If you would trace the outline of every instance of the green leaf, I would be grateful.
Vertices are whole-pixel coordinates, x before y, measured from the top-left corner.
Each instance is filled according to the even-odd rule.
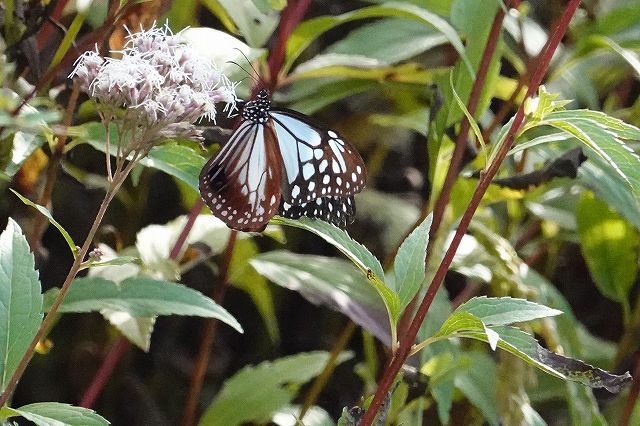
[[[562,311],[544,306],[527,300],[507,297],[497,298],[490,298],[483,296],[481,297],[475,297],[458,307],[457,312],[466,312],[470,313],[481,320],[486,326],[505,325],[529,321],[542,318],[550,317],[562,314]]]
[[[589,158],[598,158],[604,162],[612,173],[631,190],[637,199],[640,197],[640,157],[623,141],[640,139],[640,130],[636,127],[598,111],[582,110],[572,110],[570,111],[558,111],[547,114],[540,124],[549,125],[568,133],[575,137],[587,148],[585,152]]]
[[[395,286],[403,309],[409,304],[419,289],[425,278],[425,267],[426,251],[429,240],[429,232],[432,221],[432,216],[430,213],[409,235],[400,246],[394,261]]]
[[[312,232],[320,237],[340,251],[360,269],[366,274],[369,269],[378,277],[384,277],[384,271],[378,259],[365,247],[351,238],[346,231],[342,230],[331,224],[320,220],[310,219],[305,217],[295,220],[278,217],[271,221],[273,223],[286,225],[306,230]]]
[[[622,375],[615,375],[576,359],[565,357],[551,352],[539,345],[534,337],[516,328],[505,326],[492,328],[499,336],[498,347],[511,353],[547,373],[562,379],[567,379],[594,388],[604,388],[613,393],[619,392],[631,382],[632,378],[628,372]],[[487,342],[486,334],[473,331],[458,333],[459,337],[467,337]]]
[[[272,413],[288,405],[296,395],[296,390],[321,372],[329,358],[329,354],[325,352],[310,352],[295,355],[271,361],[266,361],[258,365],[245,367],[224,383],[223,387],[211,405],[207,408],[200,421],[199,426],[232,426],[249,423],[265,423],[269,421]],[[338,364],[353,357],[350,353],[343,353],[337,359]]]
[[[590,189],[602,200],[624,217],[638,229],[640,229],[640,205],[636,197],[626,184],[621,184],[620,180],[617,174],[610,169],[606,162],[597,158],[591,158],[590,160],[582,164],[578,171],[579,181],[585,186]]]
[[[447,40],[442,33],[437,32],[431,27],[425,25],[421,22],[398,18],[384,18],[370,24],[363,25],[352,31],[345,37],[327,48],[325,52],[346,55],[359,55],[374,59],[383,64],[393,64],[408,59],[432,48],[444,44]],[[376,40],[375,44],[371,42],[372,38]]]
[[[16,408],[3,407],[0,411],[0,417],[5,418],[16,416],[21,416],[39,426],[99,426],[108,425],[111,423],[90,409],[87,408],[77,407],[67,404],[55,402],[43,402],[39,403],[35,403]]]
[[[499,420],[497,406],[497,374],[495,362],[489,355],[479,352],[469,352],[462,355],[460,363],[467,368],[461,368],[456,372],[454,380],[455,386],[466,396],[469,401],[481,411],[487,421],[492,425],[499,425]]]
[[[140,277],[127,278],[118,284],[100,277],[89,277],[75,279],[70,289],[59,309],[59,313],[76,312],[91,312],[106,309],[128,312],[133,316],[139,317],[161,315],[186,315],[216,318],[231,326],[238,331],[242,333],[242,327],[226,310],[199,292],[180,284]],[[58,289],[53,289],[46,292],[45,297],[45,305],[48,311]]]
[[[278,25],[279,19],[277,10],[268,9],[264,10],[259,9],[252,0],[207,0],[202,4],[215,13],[220,5],[223,8],[227,17],[233,21],[242,35],[250,46],[255,47],[260,47],[264,45]]]
[[[307,20],[299,25],[290,36],[286,48],[286,58],[283,70],[288,71],[293,63],[306,48],[322,34],[339,25],[356,20],[383,17],[388,17],[409,19],[434,28],[446,37],[465,63],[469,74],[474,75],[473,70],[465,54],[464,46],[457,33],[444,19],[426,9],[405,3],[389,2],[383,5],[367,7],[336,16],[324,16]]]
[[[63,228],[61,224],[54,219],[49,210],[44,207],[33,202],[20,194],[16,191],[11,188],[9,188],[23,203],[32,207],[39,211],[43,215],[58,229],[65,240],[75,258],[78,254],[78,249],[75,243],[69,233]]]
[[[193,190],[198,191],[198,181],[200,172],[207,160],[195,150],[185,145],[181,145],[174,142],[168,142],[161,145],[156,146],[151,149],[147,157],[146,157],[139,162],[145,166],[155,168],[181,180],[190,186]]]
[[[629,293],[635,281],[638,270],[638,257],[640,246],[640,237],[637,230],[617,214],[608,208],[606,204],[591,194],[585,192],[581,198],[576,209],[576,215],[581,249],[592,277],[601,292],[607,297],[627,305]]]
[[[9,218],[6,229],[0,234],[0,391],[4,391],[22,356],[27,350],[38,329],[43,317],[41,288],[34,262],[34,257],[20,228],[16,222]]]
[[[283,218],[276,218],[271,222],[288,225],[307,230],[314,233],[319,236],[339,250],[346,256],[361,270],[366,274],[367,278],[382,298],[388,313],[391,322],[392,342],[395,342],[395,326],[401,314],[401,304],[397,294],[384,283],[381,278],[384,277],[384,272],[380,263],[377,258],[370,253],[364,246],[352,239],[345,231],[338,228],[333,225],[323,221],[303,217],[299,219],[294,220]]]
[[[195,150],[189,146],[170,141],[153,147],[145,158],[139,162],[145,166],[151,167],[164,172],[184,182],[195,191],[198,191],[198,181],[200,172],[207,160]],[[105,153],[105,130],[103,124],[96,122],[91,122],[71,129],[69,133],[77,136],[77,141],[86,142],[95,149]],[[116,151],[114,147],[117,146],[117,132],[114,126],[111,132],[111,155],[115,155]]]
[[[360,272],[349,263],[341,259],[320,256],[296,254],[286,251],[272,251],[254,256],[249,263],[261,274],[278,285],[300,293],[303,297],[312,303],[326,306],[347,316],[353,321],[374,335],[386,345],[390,345],[390,337],[389,322],[386,317],[384,304],[377,292]]]

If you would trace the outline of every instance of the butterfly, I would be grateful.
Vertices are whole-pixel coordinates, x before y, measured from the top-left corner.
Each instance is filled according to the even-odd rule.
[[[252,101],[247,102],[242,110],[242,121],[221,150],[205,164],[199,178],[199,189],[202,197],[214,215],[223,221],[230,228],[242,231],[262,231],[274,215],[295,219],[305,216],[324,220],[340,227],[344,227],[353,220],[355,213],[355,201],[353,195],[362,191],[366,183],[366,172],[363,160],[357,150],[334,131],[315,124],[309,117],[295,111],[272,107],[269,92],[263,88]]]

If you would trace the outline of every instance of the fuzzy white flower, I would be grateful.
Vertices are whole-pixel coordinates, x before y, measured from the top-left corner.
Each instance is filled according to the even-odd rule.
[[[235,109],[235,85],[208,60],[201,56],[178,34],[174,34],[166,26],[129,34],[127,43],[121,53],[121,58],[102,58],[97,52],[88,52],[81,56],[70,76],[78,81],[81,89],[96,101],[107,117],[114,118],[116,109],[127,108],[122,121],[135,128],[132,133],[144,140],[132,141],[136,150],[150,148],[149,144],[157,143],[159,138],[201,138],[200,131],[192,124],[203,118],[215,121],[216,103],[225,102],[224,111]]]

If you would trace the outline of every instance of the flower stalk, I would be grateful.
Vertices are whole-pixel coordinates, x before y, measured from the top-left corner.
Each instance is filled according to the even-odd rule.
[[[87,94],[95,103],[105,129],[105,140],[107,183],[106,192],[88,234],[77,255],[58,294],[0,397],[0,406],[6,405],[32,357],[37,344],[48,332],[56,318],[56,314],[78,273],[86,265],[85,260],[109,205],[135,166],[155,146],[170,138],[202,140],[202,132],[193,123],[204,118],[215,121],[217,102],[226,102],[225,110],[232,111],[235,107],[235,86],[207,60],[200,56],[177,35],[172,34],[167,27],[159,28],[155,27],[149,30],[129,34],[129,39],[123,50],[119,52],[120,58],[103,57],[96,51],[87,52],[79,58],[70,77],[74,79],[74,87]],[[114,171],[111,165],[111,143],[112,127],[118,129]]]

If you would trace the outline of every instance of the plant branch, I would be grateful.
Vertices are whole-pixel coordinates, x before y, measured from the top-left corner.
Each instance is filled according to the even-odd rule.
[[[640,354],[638,354],[636,358],[636,363],[633,376],[634,380],[628,395],[621,417],[619,421],[619,426],[628,426],[630,422],[637,401],[640,394]]]
[[[106,383],[112,375],[115,368],[120,359],[126,352],[130,345],[129,340],[122,336],[119,336],[115,344],[112,346],[95,375],[90,385],[85,391],[78,406],[87,408],[91,408],[101,393]]]
[[[49,311],[40,325],[35,335],[21,359],[16,369],[10,379],[4,391],[0,396],[0,407],[4,406],[15,389],[27,366],[33,356],[35,348],[40,340],[44,337],[55,320],[57,311],[70,288],[76,275],[79,271],[92,243],[96,233],[103,219],[109,204],[135,164],[131,161],[114,180],[109,187],[95,217],[94,221],[83,244],[78,253],[61,288],[54,301]]]
[[[481,176],[470,202],[462,217],[454,236],[444,256],[408,330],[401,340],[399,348],[393,357],[390,364],[386,369],[380,381],[375,395],[360,424],[362,426],[371,426],[394,380],[411,351],[414,342],[420,327],[455,255],[460,243],[483,196],[512,145],[525,117],[524,109],[525,101],[534,95],[542,81],[552,57],[565,33],[574,14],[580,4],[580,0],[569,0],[565,10],[554,31],[548,41],[543,54],[539,58],[538,63],[529,85],[525,99],[518,109],[504,141],[497,154],[495,159]]]
[[[463,115],[461,127],[443,185],[434,208],[431,228],[429,232],[430,236],[426,254],[425,269],[429,263],[433,245],[443,217],[445,208],[449,201],[452,189],[456,179],[461,169],[461,164],[464,156],[470,125],[467,115]],[[490,63],[499,40],[505,13],[502,8],[498,8],[488,36],[487,41],[469,97],[466,107],[471,116],[475,114],[484,83],[486,79]],[[417,294],[407,306],[398,324],[398,334],[403,336],[409,325],[418,300]],[[425,207],[417,221],[407,235],[420,225],[427,215],[428,203],[425,203]]]
[[[219,321],[212,319],[208,319],[203,334],[197,358],[183,415],[182,426],[189,426],[194,425],[199,397],[203,384],[208,364],[217,326]],[[220,268],[219,281],[219,285],[214,287],[211,298],[217,303],[221,305],[228,287],[228,272],[236,241],[238,232],[232,229],[227,243]]]

